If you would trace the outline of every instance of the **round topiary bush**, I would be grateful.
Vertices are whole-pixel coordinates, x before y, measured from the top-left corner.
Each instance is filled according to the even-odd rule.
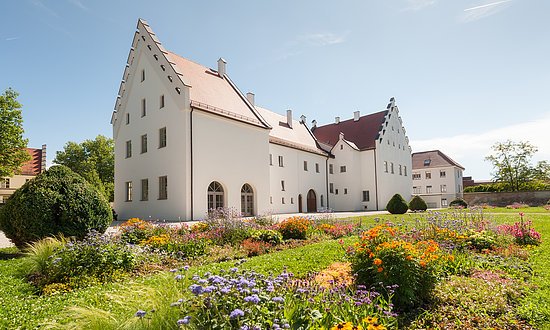
[[[456,199],[450,202],[449,206],[452,207],[456,207],[467,208],[468,206],[467,202],[464,199],[460,198],[456,198]]]
[[[412,211],[426,211],[427,209],[428,208],[426,203],[420,196],[416,195],[415,194],[409,203],[409,209]]]
[[[389,213],[393,214],[402,214],[406,213],[409,207],[407,203],[400,194],[395,194],[390,200],[387,204],[386,208]]]
[[[112,212],[109,204],[102,194],[98,191],[83,178],[65,166],[54,166],[26,183],[15,192],[0,211],[0,228],[11,241],[18,247],[23,247],[28,243],[34,242],[46,237],[58,235],[73,236],[80,239],[85,237],[92,230],[104,233],[112,221]]]

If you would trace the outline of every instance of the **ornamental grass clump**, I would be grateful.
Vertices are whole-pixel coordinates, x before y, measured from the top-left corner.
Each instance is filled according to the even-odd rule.
[[[406,310],[416,307],[427,300],[438,278],[442,263],[455,261],[453,256],[443,251],[437,242],[430,240],[407,241],[403,239],[397,229],[387,224],[383,224],[370,229],[361,235],[360,240],[353,248],[348,250],[353,272],[357,276],[356,283],[381,290],[388,286],[395,286],[395,294],[392,300],[399,309]]]
[[[308,235],[312,228],[312,221],[306,218],[298,216],[294,216],[283,221],[276,226],[277,230],[281,233],[284,239],[306,239]]]
[[[185,271],[174,276],[181,285],[182,290],[180,299],[170,305],[180,311],[178,320],[174,319],[173,324],[184,329],[329,329],[343,320],[356,324],[369,323],[380,327],[376,329],[384,329],[384,325],[396,326],[396,316],[389,301],[377,292],[347,285],[335,285],[330,288],[321,287],[312,276],[302,279],[295,279],[292,273],[284,271],[278,275],[264,275],[251,271],[241,271],[236,267],[218,274],[207,273],[202,276],[192,275]]]

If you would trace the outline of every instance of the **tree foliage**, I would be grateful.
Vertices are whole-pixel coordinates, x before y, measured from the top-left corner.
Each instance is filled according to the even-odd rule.
[[[23,247],[28,243],[36,241],[45,237],[61,235],[84,238],[92,229],[103,233],[112,222],[112,212],[107,201],[101,193],[84,179],[65,166],[54,166],[27,182],[12,195],[0,210],[0,228],[13,243],[19,247]]]
[[[493,153],[485,159],[492,163],[494,170],[493,177],[495,181],[505,183],[510,191],[517,191],[521,190],[522,185],[534,178],[536,173],[536,168],[531,165],[531,157],[537,152],[537,148],[528,142],[515,142],[508,140],[504,142],[497,142],[492,147]],[[541,171],[545,171],[545,161],[540,166]]]
[[[109,201],[113,201],[114,195],[114,140],[99,134],[94,140],[86,140],[81,143],[71,142],[67,142],[64,147],[63,151],[57,151],[54,163],[66,166],[83,177],[90,183],[96,187]]]
[[[416,195],[415,196],[414,195],[409,203],[409,209],[412,211],[426,211],[428,207],[426,203],[420,196]]]
[[[23,123],[21,105],[17,100],[18,93],[9,88],[0,96],[0,177],[10,177],[19,172],[22,164],[29,160],[30,156],[26,151],[28,140],[23,138],[24,129],[22,125]]]
[[[386,206],[387,211],[391,213],[392,214],[402,214],[406,213],[409,207],[409,206],[402,196],[399,194],[395,194],[389,201]]]

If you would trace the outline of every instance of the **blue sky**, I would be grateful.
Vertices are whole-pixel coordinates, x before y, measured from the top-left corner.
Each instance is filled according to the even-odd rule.
[[[243,92],[254,91],[258,104],[280,113],[291,107],[296,117],[305,114],[308,122],[315,119],[321,124],[333,121],[335,116],[351,118],[356,109],[365,114],[383,110],[390,97],[395,97],[414,152],[438,148],[466,167],[466,174],[479,179],[490,178],[490,165],[482,159],[495,141],[526,140],[540,147],[536,159],[550,159],[550,0],[452,0],[270,1],[166,1],[5,0],[0,3],[0,91],[12,87],[20,93],[26,133],[31,148],[47,143],[50,162],[67,141],[81,141],[102,134],[111,136],[110,118],[138,17],[146,18],[166,49],[207,66],[214,67],[219,56],[228,61],[228,73]]]

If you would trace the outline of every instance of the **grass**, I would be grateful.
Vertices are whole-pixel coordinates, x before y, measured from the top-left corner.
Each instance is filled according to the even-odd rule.
[[[26,263],[16,248],[0,249],[0,329],[31,329],[41,326],[70,329],[85,324],[89,327],[105,329],[162,328],[167,319],[173,320],[175,311],[169,308],[170,303],[177,300],[184,284],[173,281],[174,274],[167,272],[133,278],[123,278],[119,282],[90,287],[73,292],[47,296],[36,295],[35,288],[19,275]],[[524,212],[527,219],[532,219],[535,227],[542,235],[544,243],[532,249],[529,261],[534,275],[530,281],[537,286],[520,299],[518,314],[540,329],[550,328],[550,211],[533,207],[523,210],[512,210],[497,208],[483,211],[497,223],[512,223],[519,220],[518,212]],[[263,273],[279,273],[285,268],[299,277],[305,277],[308,273],[321,270],[334,262],[343,260],[345,256],[344,250],[337,240],[329,240],[288,250],[281,251],[248,259],[239,267]],[[377,222],[410,223],[414,221],[415,214],[403,215],[379,215],[356,218],[352,220],[361,221],[363,225],[369,225]],[[217,271],[235,266],[235,261],[193,267],[188,271],[193,274]],[[165,315],[149,321],[149,325],[137,324],[138,319],[133,316],[136,310],[141,309],[148,310],[157,309],[158,315]],[[344,245],[351,245],[356,238],[345,238]],[[423,216],[429,217],[431,213],[424,213]]]

